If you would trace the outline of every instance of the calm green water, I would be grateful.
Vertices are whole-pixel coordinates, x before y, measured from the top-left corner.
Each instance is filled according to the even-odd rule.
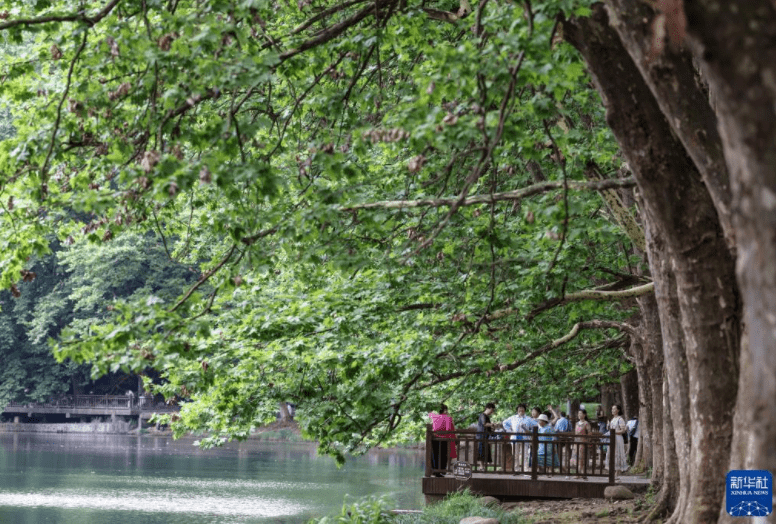
[[[14,434],[0,434],[0,523],[300,523],[340,510],[346,493],[356,498],[372,494],[391,496],[397,508],[418,509],[422,503],[420,480],[423,472],[423,456],[417,451],[374,451],[365,456],[349,460],[345,467],[339,470],[330,458],[317,456],[314,445],[302,444],[254,442],[232,443],[220,449],[202,451],[192,445],[192,440],[174,441],[170,438],[142,436],[109,436],[78,434]]]

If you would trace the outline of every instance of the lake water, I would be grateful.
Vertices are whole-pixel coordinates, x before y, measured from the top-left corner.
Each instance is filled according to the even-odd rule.
[[[331,458],[317,456],[314,445],[297,443],[274,443],[254,441],[231,443],[222,448],[203,451],[193,446],[191,439],[173,440],[167,437],[81,434],[40,434],[0,433],[0,523],[302,523],[340,510],[346,493],[354,499],[369,495],[386,495],[392,498],[397,508],[418,509],[422,506],[421,481],[424,457],[418,450],[374,451],[362,457],[351,459],[339,470]]]

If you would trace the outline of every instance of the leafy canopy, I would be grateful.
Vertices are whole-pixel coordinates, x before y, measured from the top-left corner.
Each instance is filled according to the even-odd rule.
[[[175,430],[206,432],[205,446],[243,435],[272,416],[279,400],[297,402],[304,431],[334,455],[417,434],[426,412],[446,400],[463,425],[472,421],[481,403],[496,398],[507,406],[526,399],[540,403],[593,394],[598,383],[615,380],[622,371],[624,339],[616,329],[586,330],[568,346],[557,340],[582,321],[627,319],[629,307],[585,301],[532,311],[571,292],[615,282],[611,290],[637,282],[638,264],[618,223],[623,215],[583,188],[602,178],[624,188],[617,149],[603,122],[603,110],[575,53],[558,38],[559,13],[587,14],[587,2],[551,0],[523,4],[481,2],[474,10],[393,0],[332,2],[127,0],[83,7],[64,1],[11,2],[1,33],[17,60],[4,65],[0,94],[12,113],[15,136],[0,143],[2,183],[2,286],[14,290],[31,257],[49,254],[53,238],[79,248],[72,253],[89,268],[70,294],[77,309],[105,302],[105,264],[132,275],[162,267],[188,268],[195,279],[168,278],[160,291],[146,285],[108,304],[110,315],[73,321],[52,340],[58,358],[90,361],[95,376],[111,371],[157,369],[164,379],[153,388],[171,399],[185,400]],[[149,236],[156,238],[155,256],[132,249]]]

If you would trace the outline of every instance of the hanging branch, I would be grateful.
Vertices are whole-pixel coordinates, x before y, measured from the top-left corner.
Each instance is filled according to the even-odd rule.
[[[328,9],[326,9],[315,15],[298,26],[290,33],[292,35],[297,34],[308,28],[316,22],[347,8],[357,4],[366,2],[368,0],[349,0]]]
[[[77,61],[86,44],[88,35],[88,31],[85,30],[82,41],[73,59],[70,64],[69,68],[64,92],[57,108],[57,114],[46,157],[43,165],[41,169],[41,200],[45,199],[46,195],[45,187],[47,182],[47,172],[49,163],[52,155],[56,137],[61,121],[62,106],[67,98],[71,85],[74,68]]]
[[[499,113],[499,121],[494,137],[488,140],[486,135],[487,149],[483,151],[477,166],[464,182],[464,186],[458,198],[454,201],[445,217],[441,220],[425,241],[404,258],[405,262],[432,244],[437,236],[441,233],[466,199],[470,189],[487,171],[492,165],[492,155],[495,148],[499,143],[502,135],[508,111],[509,102],[513,95],[517,82],[517,78],[525,57],[525,52],[521,51],[517,57],[516,64],[509,71],[511,79],[506,92],[501,102]]]
[[[632,337],[638,338],[639,336],[635,327],[626,323],[612,321],[595,320],[591,321],[581,322],[576,323],[569,333],[536,350],[525,357],[514,361],[508,364],[498,364],[490,369],[485,369],[478,367],[465,371],[460,371],[442,376],[437,379],[427,383],[423,384],[420,388],[424,389],[456,378],[480,374],[488,375],[513,370],[567,343],[577,337],[582,330],[591,329],[616,329],[626,332]]]
[[[184,304],[195,291],[206,282],[225,264],[231,259],[237,249],[237,245],[233,245],[225,256],[216,266],[205,273],[200,278],[186,293],[168,312],[175,312],[180,306]]]
[[[42,24],[53,22],[65,22],[80,21],[85,23],[90,26],[93,26],[103,18],[109,14],[121,0],[113,0],[100,11],[92,17],[86,16],[83,11],[74,14],[60,15],[53,15],[36,18],[21,19],[11,20],[7,22],[0,23],[0,30],[4,30],[13,27],[22,25],[27,26]]]
[[[349,18],[322,31],[315,36],[301,43],[298,47],[285,51],[278,56],[281,62],[290,58],[307,50],[327,42],[338,36],[351,27],[357,24],[375,11],[375,6],[382,7],[384,3],[380,3],[375,5],[369,5]]]
[[[568,191],[569,187],[565,161],[555,140],[550,131],[547,121],[543,119],[543,127],[549,139],[562,171],[563,181],[564,219],[562,225],[562,229],[559,243],[552,260],[544,275],[548,277],[557,262],[558,257],[565,243],[567,235],[569,218],[568,197]]]
[[[607,301],[612,301],[621,299],[632,298],[647,295],[654,292],[654,283],[651,282],[647,284],[625,290],[614,291],[594,290],[585,290],[569,294],[559,298],[551,299],[534,308],[525,318],[530,320],[540,313],[565,304],[586,300]],[[487,321],[497,320],[506,317],[510,315],[519,314],[519,309],[507,309],[494,312],[488,317]]]
[[[564,188],[564,181],[547,181],[516,190],[506,192],[471,196],[460,201],[458,197],[394,201],[382,201],[370,203],[358,204],[342,207],[340,211],[351,211],[363,209],[398,209],[428,207],[451,207],[459,203],[457,207],[462,207],[480,204],[492,204],[503,201],[519,201],[527,197],[553,190]],[[610,179],[599,181],[567,181],[566,183],[570,189],[598,191],[614,188],[628,188],[635,187],[635,180],[631,177],[617,179]]]

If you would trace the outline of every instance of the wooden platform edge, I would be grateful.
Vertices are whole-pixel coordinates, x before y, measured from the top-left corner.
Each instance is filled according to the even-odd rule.
[[[427,500],[440,499],[450,493],[461,491],[467,488],[473,493],[485,496],[492,496],[504,501],[522,498],[556,498],[560,499],[577,498],[603,498],[605,489],[609,484],[600,482],[594,483],[561,479],[557,480],[535,480],[506,477],[497,479],[473,477],[467,480],[459,480],[452,477],[422,477],[422,491]]]

